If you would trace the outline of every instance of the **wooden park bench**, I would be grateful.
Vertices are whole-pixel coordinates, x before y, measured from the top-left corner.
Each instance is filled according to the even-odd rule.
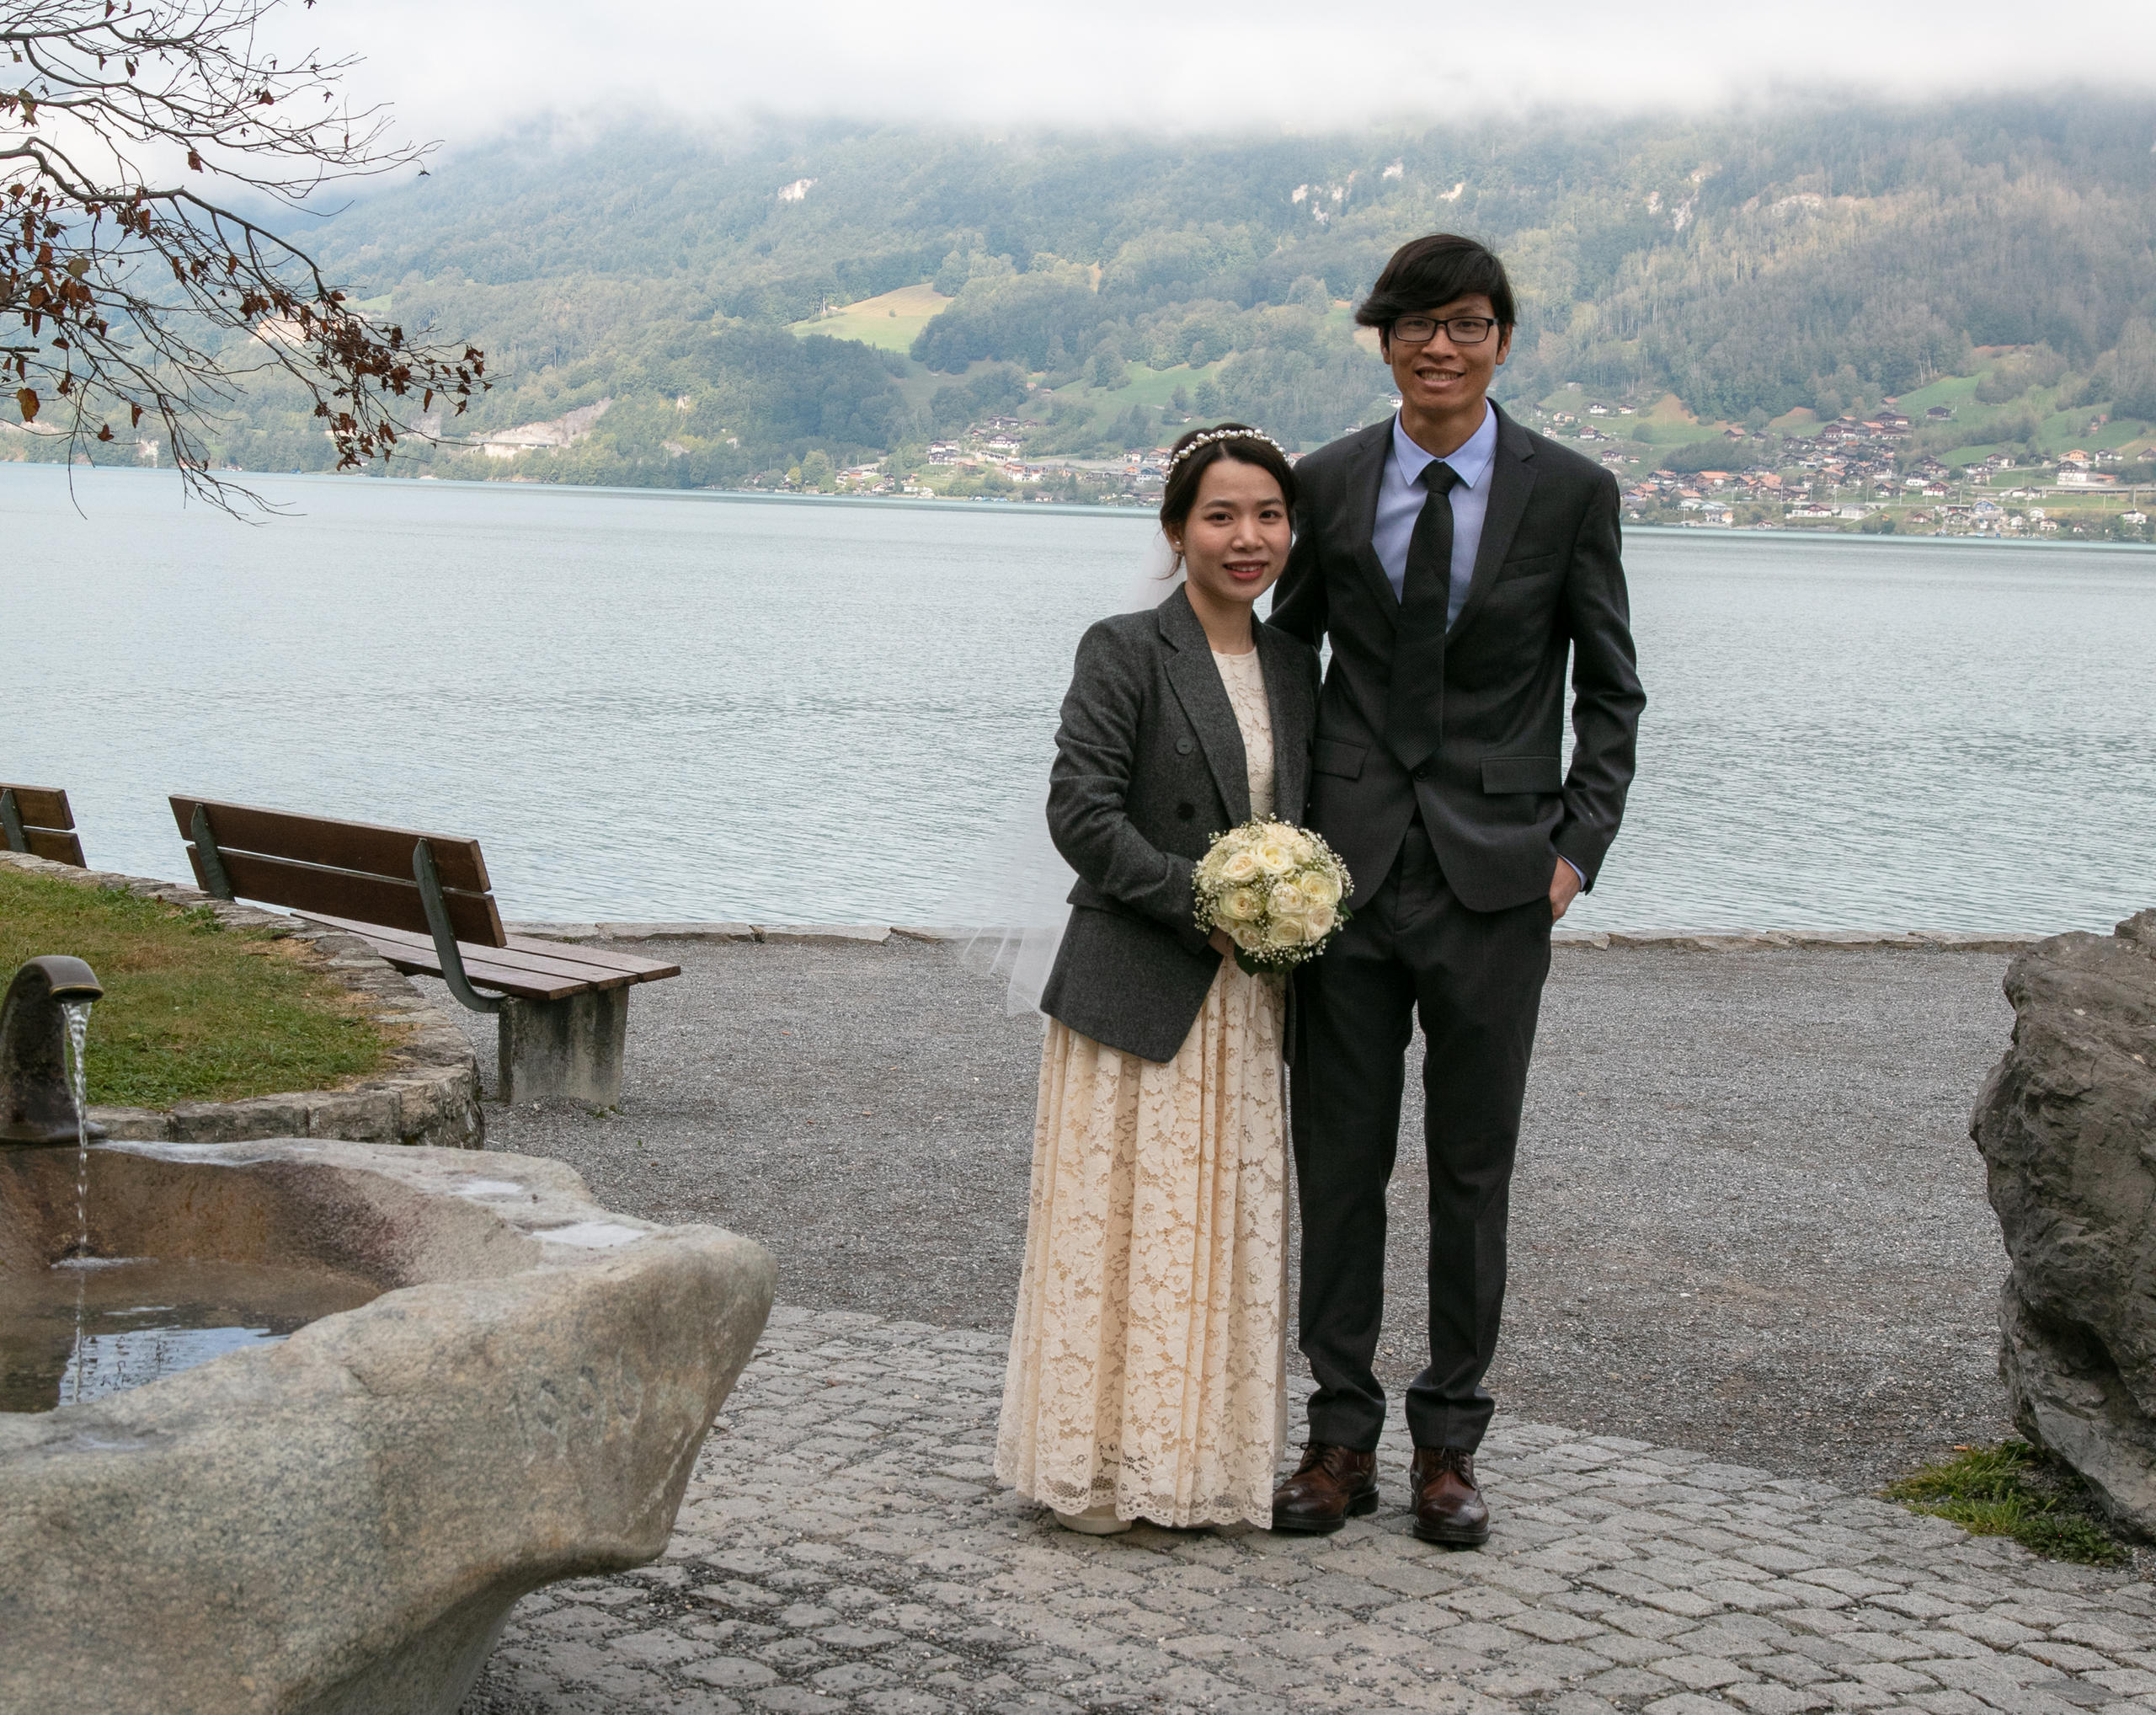
[[[507,1103],[563,1097],[609,1108],[619,1101],[630,988],[638,984],[678,975],[680,968],[612,951],[507,935],[477,841],[173,795],[169,800],[200,888],[217,898],[258,900],[357,934],[400,972],[440,977],[462,1005],[498,1016],[500,1096]]]
[[[65,790],[17,784],[0,784],[0,823],[8,851],[34,855],[81,868],[87,866]]]

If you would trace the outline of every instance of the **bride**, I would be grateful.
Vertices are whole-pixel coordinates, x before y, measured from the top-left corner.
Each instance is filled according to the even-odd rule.
[[[1040,1003],[1049,1019],[1042,1055],[1027,1242],[997,1445],[996,1477],[1076,1531],[1111,1535],[1139,1518],[1168,1527],[1271,1523],[1274,1474],[1283,1437],[1286,1144],[1282,1086],[1283,979],[1241,970],[1225,934],[1194,924],[1193,870],[1218,834],[1254,816],[1300,820],[1320,676],[1314,650],[1257,619],[1252,607],[1285,569],[1295,478],[1279,446],[1257,431],[1234,423],[1183,435],[1169,462],[1159,520],[1186,580],[1154,609],[1101,621],[1084,636],[1061,714],[1047,815],[1054,844],[1077,874],[1069,920]]]

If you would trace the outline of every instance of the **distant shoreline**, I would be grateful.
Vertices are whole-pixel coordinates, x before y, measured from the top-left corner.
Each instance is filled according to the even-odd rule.
[[[242,488],[254,484],[350,485],[356,482],[499,494],[546,494],[686,502],[755,503],[805,507],[883,508],[935,513],[969,512],[1029,516],[1039,515],[1151,522],[1154,514],[1145,506],[967,499],[931,500],[899,496],[785,494],[750,489],[687,489],[314,473],[221,473]],[[2156,553],[2156,543],[1930,534],[1862,535],[1858,532],[1786,527],[1690,526],[1635,523],[1624,526],[1625,536],[1835,542],[1909,550],[1945,546],[2047,552],[2105,553],[2147,556]],[[172,471],[121,467],[69,467],[29,461],[0,461],[0,470],[73,471],[77,479],[113,475],[171,483],[178,494],[178,480]]]

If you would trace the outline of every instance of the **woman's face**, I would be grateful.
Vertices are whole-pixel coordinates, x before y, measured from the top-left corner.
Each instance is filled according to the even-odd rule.
[[[1180,534],[1170,534],[1171,546],[1182,555],[1190,585],[1216,598],[1248,606],[1271,587],[1284,569],[1291,541],[1290,516],[1275,478],[1260,467],[1222,456],[1202,473],[1198,496]]]

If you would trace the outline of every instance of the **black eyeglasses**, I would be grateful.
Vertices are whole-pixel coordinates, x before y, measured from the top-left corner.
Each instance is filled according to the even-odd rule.
[[[1469,316],[1441,319],[1416,316],[1398,318],[1390,324],[1390,339],[1399,343],[1413,345],[1428,342],[1442,327],[1455,346],[1477,345],[1486,340],[1497,323],[1492,318]]]

